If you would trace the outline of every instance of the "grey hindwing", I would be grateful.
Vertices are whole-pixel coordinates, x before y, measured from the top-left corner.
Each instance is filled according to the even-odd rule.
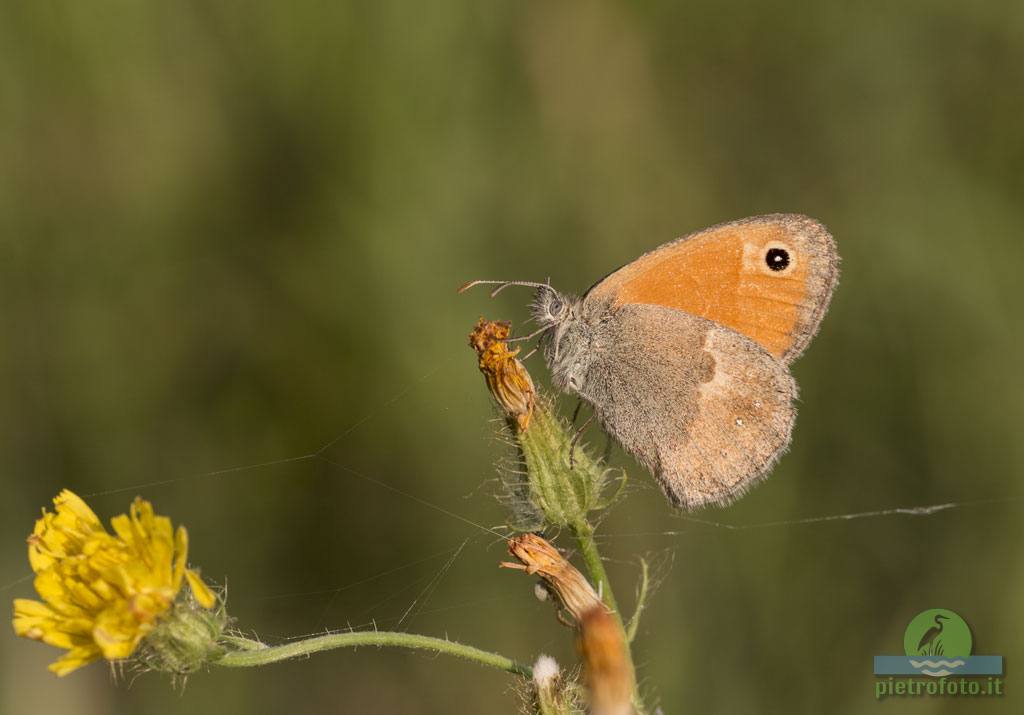
[[[581,323],[586,339],[574,340],[573,351],[586,350],[586,356],[565,356],[583,369],[577,380],[579,395],[592,404],[603,427],[657,479],[674,505],[692,509],[710,503],[725,504],[739,496],[758,479],[765,476],[789,442],[795,411],[796,386],[785,365],[751,340],[717,323],[673,309],[652,305],[584,306]]]

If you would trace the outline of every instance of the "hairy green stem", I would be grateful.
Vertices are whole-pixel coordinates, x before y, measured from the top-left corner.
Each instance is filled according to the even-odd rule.
[[[605,604],[614,612],[621,626],[622,622],[617,603],[594,537],[593,527],[585,520],[580,520],[573,523],[570,528],[575,537],[590,578]]]
[[[401,632],[357,631],[313,637],[277,646],[267,646],[257,641],[236,637],[230,639],[231,645],[238,649],[228,653],[213,663],[227,667],[251,667],[269,664],[332,649],[361,646],[396,647],[441,653],[461,658],[527,678],[532,677],[532,668],[501,655],[445,639]]]

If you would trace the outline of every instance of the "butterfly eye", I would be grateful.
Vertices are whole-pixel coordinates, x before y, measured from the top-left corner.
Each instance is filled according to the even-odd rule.
[[[790,263],[790,258],[789,254],[785,249],[779,248],[770,248],[765,255],[765,260],[768,267],[773,271],[781,271],[787,268]]]
[[[557,315],[561,313],[563,308],[563,304],[561,300],[557,297],[553,297],[549,304],[549,311],[551,315]]]

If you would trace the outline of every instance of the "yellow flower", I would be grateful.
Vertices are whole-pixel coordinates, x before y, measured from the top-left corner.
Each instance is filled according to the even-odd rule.
[[[116,660],[129,657],[175,601],[186,579],[196,600],[203,608],[212,608],[218,599],[194,571],[187,569],[187,531],[180,525],[175,532],[169,518],[155,515],[151,503],[136,497],[128,515],[121,514],[110,521],[115,534],[110,534],[84,500],[65,489],[54,499],[55,513],[44,511],[28,541],[28,558],[36,576],[34,585],[42,601],[15,598],[13,624],[17,635],[44,642],[69,651],[48,668],[60,677],[98,658]]]

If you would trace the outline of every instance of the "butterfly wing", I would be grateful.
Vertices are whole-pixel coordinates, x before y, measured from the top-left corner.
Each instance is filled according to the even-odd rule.
[[[773,214],[721,224],[664,244],[601,280],[586,293],[585,300],[610,300],[614,306],[629,304],[661,305],[700,316],[735,330],[765,348],[771,354],[788,364],[802,353],[826,312],[838,275],[838,257],[832,237],[821,223],[797,214]]]
[[[765,475],[788,444],[795,415],[796,386],[785,365],[747,337],[708,320],[666,307],[632,304],[594,316],[588,355],[589,363],[578,394],[592,404],[603,427],[656,476],[668,497],[677,507],[694,508],[710,503],[725,504],[742,494],[752,483]]]

